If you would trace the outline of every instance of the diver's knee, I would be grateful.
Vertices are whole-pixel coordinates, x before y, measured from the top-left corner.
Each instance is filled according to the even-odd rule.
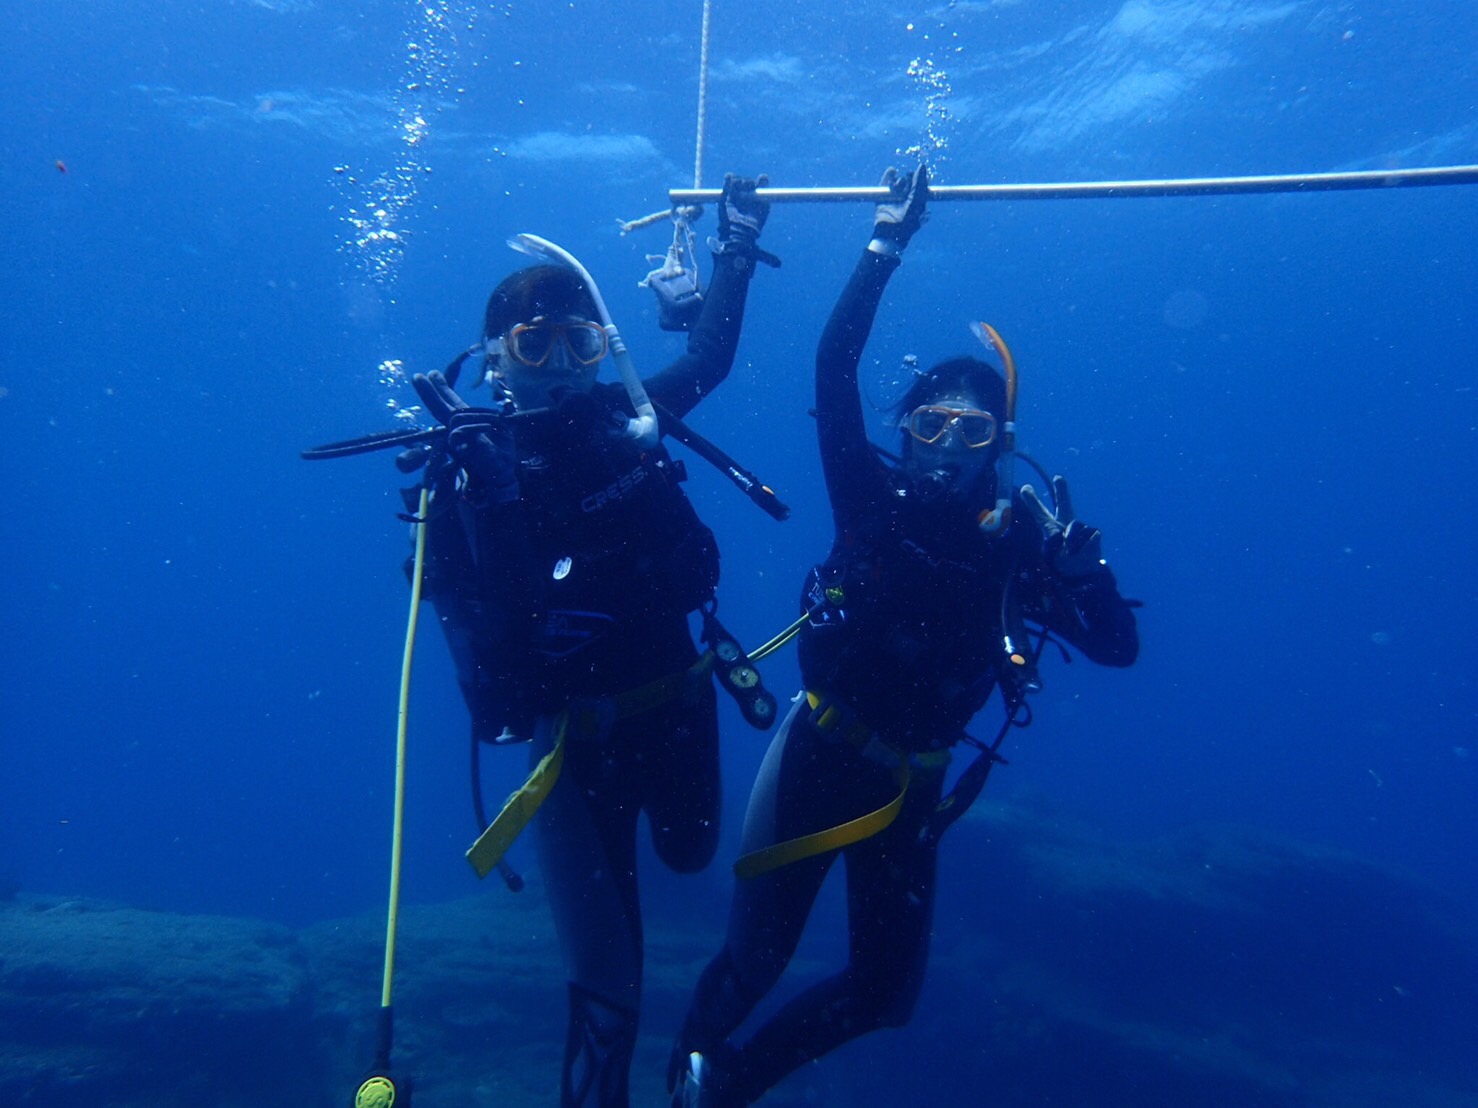
[[[917,995],[911,997],[895,1001],[882,1007],[877,1016],[876,1023],[879,1028],[901,1028],[907,1026],[910,1022],[917,1005]]]
[[[902,1028],[910,1022],[916,1009],[921,991],[922,980],[917,974],[893,982],[875,996],[875,1017],[878,1028]]]
[[[653,844],[659,859],[670,869],[679,874],[692,874],[702,871],[711,863],[717,851],[719,836],[717,819],[705,819],[680,827],[653,828]]]
[[[742,959],[736,958],[731,947],[726,943],[709,967],[717,969],[727,983],[728,990],[738,999],[750,1004],[755,1002],[769,991],[783,971],[785,962],[777,956]]]
[[[681,875],[692,875],[704,871],[713,859],[717,848],[716,842],[705,849],[694,849],[690,846],[687,850],[671,852],[662,858],[665,864],[674,872]]]
[[[680,1039],[686,1048],[708,1052],[716,1049],[768,991],[774,979],[763,977],[757,978],[743,972],[726,944],[702,971]]]

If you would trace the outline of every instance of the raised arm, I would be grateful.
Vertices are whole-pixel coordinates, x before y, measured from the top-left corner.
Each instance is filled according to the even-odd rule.
[[[736,354],[750,280],[759,259],[778,265],[778,260],[757,247],[757,240],[768,215],[769,203],[755,198],[754,191],[765,180],[727,176],[719,207],[718,237],[712,241],[714,265],[700,317],[689,335],[686,354],[645,382],[650,397],[682,417],[727,377]]]
[[[823,470],[839,534],[888,491],[884,468],[868,441],[858,383],[858,367],[887,281],[900,264],[900,254],[924,219],[927,196],[927,172],[921,165],[912,176],[901,178],[890,168],[882,182],[893,189],[897,199],[878,206],[872,239],[861,256],[821,335],[816,357],[816,411]]]

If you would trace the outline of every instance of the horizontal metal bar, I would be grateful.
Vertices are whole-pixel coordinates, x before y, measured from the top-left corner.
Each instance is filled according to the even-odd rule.
[[[1478,183],[1478,165],[1308,174],[1207,178],[948,186],[930,186],[930,201],[1071,199],[1153,197],[1326,191],[1469,184]],[[892,194],[882,186],[827,188],[759,188],[756,197],[773,202],[815,202],[854,201],[876,203],[890,199]],[[715,202],[721,198],[722,189],[669,189],[670,204],[678,206]]]

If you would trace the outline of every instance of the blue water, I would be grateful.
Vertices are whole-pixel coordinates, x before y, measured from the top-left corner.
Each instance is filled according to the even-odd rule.
[[[643,368],[656,369],[679,350],[636,283],[667,242],[661,228],[622,238],[615,222],[664,207],[667,188],[692,184],[700,6],[650,3],[129,2],[34,5],[12,15],[0,51],[0,177],[7,263],[0,272],[0,448],[6,487],[0,877],[23,887],[301,923],[367,910],[383,897],[408,544],[388,455],[308,465],[300,448],[394,426],[411,390],[382,383],[384,361],[428,371],[476,338],[487,290],[519,261],[503,242],[526,230],[560,241],[594,271]],[[1080,514],[1099,526],[1126,594],[1141,598],[1142,660],[1128,673],[1050,663],[1034,728],[1014,737],[990,795],[1049,804],[1118,838],[1164,836],[1198,823],[1242,824],[1353,852],[1473,900],[1472,810],[1478,773],[1474,590],[1478,187],[1288,196],[938,205],[890,288],[863,377],[880,406],[894,395],[905,353],[927,362],[971,349],[967,320],[989,318],[1012,344],[1022,371],[1021,436],[1030,452],[1071,477]],[[790,186],[864,185],[923,147],[944,184],[1322,171],[1478,162],[1472,71],[1478,31],[1467,1],[963,1],[932,7],[719,0],[714,18],[704,184],[738,169]],[[808,407],[813,343],[870,225],[855,204],[775,209],[764,241],[786,264],[755,279],[739,364],[694,421],[780,490],[795,518],[774,525],[695,460],[691,492],[724,547],[723,614],[745,641],[762,642],[792,617],[800,578],[830,540]],[[433,901],[468,891],[465,723],[440,641],[426,633],[418,651],[411,738],[406,897]],[[764,737],[727,717],[728,854]],[[514,783],[517,754],[489,768],[490,796]],[[777,692],[795,687],[793,655],[766,666]],[[357,243],[378,208],[397,239]],[[722,866],[699,880],[727,890]]]

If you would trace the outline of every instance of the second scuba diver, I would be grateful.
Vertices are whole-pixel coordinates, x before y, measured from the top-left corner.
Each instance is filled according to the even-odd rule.
[[[1129,666],[1139,650],[1135,618],[1101,555],[1099,531],[1074,518],[1065,481],[1055,477],[1052,509],[1029,486],[1013,487],[1009,464],[1014,428],[1014,366],[995,333],[982,325],[979,335],[1007,359],[1009,384],[988,363],[970,356],[945,361],[917,375],[898,406],[902,458],[890,465],[867,439],[857,369],[886,285],[925,215],[928,179],[922,166],[909,177],[884,176],[893,198],[877,207],[873,234],[823,332],[816,359],[816,412],[825,479],[834,517],[835,539],[828,559],[812,571],[803,592],[800,658],[804,688],[766,753],[748,804],[726,942],[701,977],[668,1071],[675,1106],[749,1105],[795,1070],[867,1031],[907,1023],[919,993],[929,948],[939,836],[980,789],[1005,727],[946,798],[943,788],[951,750],[998,685],[1006,696],[1009,725],[1035,681],[1035,661],[1045,637],[1030,643],[1026,622],[1065,640],[1102,665]],[[825,875],[839,857],[846,866],[849,955],[846,967],[790,1000],[741,1042],[733,1037],[789,964]]]
[[[715,692],[689,630],[688,613],[710,606],[719,574],[718,548],[679,485],[684,473],[661,444],[653,404],[681,417],[725,379],[734,361],[749,283],[757,260],[771,259],[755,245],[769,208],[754,196],[756,181],[730,177],[720,203],[711,282],[682,358],[641,383],[596,290],[579,264],[545,242],[566,262],[520,269],[497,286],[487,304],[483,340],[464,359],[491,378],[495,406],[471,408],[454,392],[455,370],[416,379],[427,408],[447,429],[445,450],[431,461],[434,497],[454,507],[428,516],[426,588],[446,633],[473,721],[473,743],[531,739],[531,761],[547,795],[533,822],[538,857],[568,978],[568,1034],[561,1081],[561,1105],[624,1108],[642,992],[643,938],[636,872],[636,824],[645,811],[659,858],[677,872],[693,872],[709,864],[717,845],[720,792]],[[595,380],[608,352],[623,371],[627,387]]]

